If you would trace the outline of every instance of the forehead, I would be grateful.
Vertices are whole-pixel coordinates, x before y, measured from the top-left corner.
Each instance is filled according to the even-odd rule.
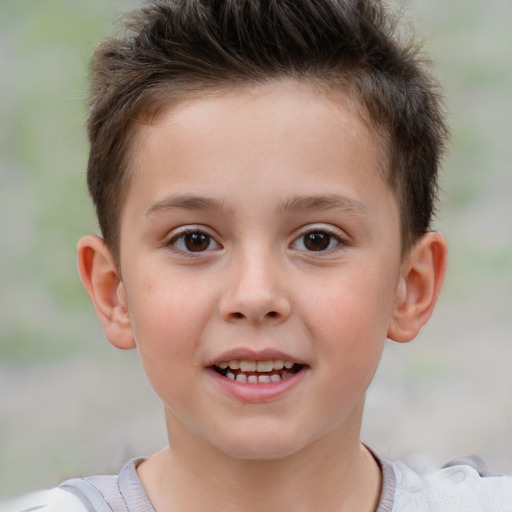
[[[333,181],[347,184],[347,170],[352,171],[357,178],[352,185],[361,189],[369,181],[384,183],[382,140],[362,119],[358,103],[346,94],[317,87],[307,83],[288,80],[235,89],[212,92],[200,98],[191,98],[165,109],[152,124],[140,124],[132,147],[130,191],[127,195],[127,202],[145,203],[165,198],[165,187],[172,185],[178,193],[191,194],[191,185],[197,193],[217,184],[225,183],[227,187],[242,186],[266,190],[268,196],[288,187],[301,195],[308,194],[312,177],[318,193],[329,192]],[[338,165],[343,172],[335,173]],[[158,188],[165,182],[160,194]]]

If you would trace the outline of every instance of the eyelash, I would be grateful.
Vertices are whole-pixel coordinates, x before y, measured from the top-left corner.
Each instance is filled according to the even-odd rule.
[[[316,228],[311,228],[293,240],[290,246],[293,249],[309,253],[319,253],[321,254],[335,252],[348,244],[348,242],[332,231],[320,226]],[[165,245],[180,253],[189,255],[196,254],[200,254],[223,248],[213,237],[200,228],[188,228],[173,235]],[[327,237],[327,246],[318,250],[307,248],[305,241],[306,236],[321,235]],[[199,235],[204,236],[203,241],[207,241],[208,245],[203,249],[195,251],[186,246],[187,241],[186,237],[190,235]],[[302,247],[295,247],[302,240]],[[336,243],[332,247],[332,241]],[[323,242],[320,238],[319,242]]]
[[[190,229],[185,229],[175,234],[166,242],[166,246],[178,252],[185,254],[199,254],[222,248],[222,246],[209,234],[199,228],[188,228]],[[192,235],[201,235],[209,242],[205,249],[195,251],[186,246],[186,237]],[[181,242],[182,247],[178,246]],[[214,245],[214,247],[210,246]]]
[[[308,231],[304,232],[290,244],[290,247],[302,251],[309,253],[317,253],[322,254],[334,252],[341,249],[344,246],[348,245],[347,241],[341,238],[339,234],[334,233],[330,230],[320,226],[316,228],[310,228]],[[327,247],[316,250],[306,248],[305,238],[312,235],[326,235],[327,239]],[[293,247],[299,242],[302,242],[302,248]],[[336,242],[334,246],[331,245],[333,241]]]

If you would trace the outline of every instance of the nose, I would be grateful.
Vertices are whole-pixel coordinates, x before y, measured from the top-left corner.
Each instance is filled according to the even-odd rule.
[[[290,316],[291,308],[291,303],[283,286],[283,271],[273,258],[262,255],[258,257],[254,255],[252,257],[243,256],[226,270],[229,274],[229,285],[223,292],[220,302],[220,314],[225,321],[232,322],[248,322],[254,324],[265,323],[280,324]]]

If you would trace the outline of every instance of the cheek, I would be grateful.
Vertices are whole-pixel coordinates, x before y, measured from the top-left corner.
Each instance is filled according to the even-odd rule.
[[[189,393],[189,384],[194,377],[200,364],[197,360],[197,346],[201,335],[197,315],[187,307],[181,296],[174,295],[170,296],[161,296],[161,300],[144,304],[139,310],[134,321],[134,329],[136,344],[144,371],[150,384],[163,403],[168,405],[185,401]]]
[[[393,284],[391,279],[384,275],[382,270],[376,270],[367,266],[360,271],[348,273],[344,276],[342,268],[340,275],[327,279],[309,288],[317,291],[308,297],[309,311],[309,318],[328,335],[338,339],[343,343],[357,342],[357,340],[368,336],[383,337],[387,331],[387,325],[392,313],[393,297]],[[311,310],[311,304],[317,305]]]
[[[139,292],[134,294],[135,300],[128,302],[131,322],[137,346],[144,366],[148,374],[165,376],[172,367],[174,372],[179,372],[195,364],[194,357],[205,326],[210,316],[212,301],[204,289],[201,293],[194,292],[195,288],[180,282],[176,279],[161,279],[157,281],[142,280],[138,288]]]
[[[317,340],[315,348],[322,371],[330,379],[337,379],[340,385],[338,390],[331,390],[335,394],[329,399],[336,400],[357,396],[367,388],[379,363],[385,340],[392,309],[392,280],[385,278],[382,272],[367,266],[364,270],[340,278],[327,280],[319,289],[323,291],[310,298],[310,304],[317,305],[309,314],[310,323],[308,329],[314,333]]]

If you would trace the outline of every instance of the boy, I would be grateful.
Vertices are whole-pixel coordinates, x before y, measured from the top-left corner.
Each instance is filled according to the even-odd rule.
[[[78,245],[78,268],[110,342],[122,349],[138,348],[149,380],[164,404],[170,446],[149,458],[129,462],[118,476],[72,480],[22,506],[28,510],[232,510],[366,511],[439,510],[512,510],[512,483],[509,477],[481,477],[476,470],[464,464],[422,476],[400,464],[382,460],[359,441],[365,393],[377,367],[385,337],[404,343],[413,339],[432,312],[442,283],[446,260],[446,242],[440,234],[429,230],[435,196],[437,170],[447,135],[436,90],[414,48],[398,42],[379,2],[338,0],[292,1],[164,1],[150,3],[132,18],[125,38],[105,42],[97,51],[92,66],[92,107],[89,122],[91,148],[88,179],[103,237],[85,236]]]

